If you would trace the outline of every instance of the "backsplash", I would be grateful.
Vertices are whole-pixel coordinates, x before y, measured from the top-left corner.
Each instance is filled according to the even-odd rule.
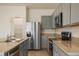
[[[55,30],[49,29],[44,29],[46,30],[42,30],[42,32],[51,33],[55,33]]]
[[[72,36],[78,38],[79,38],[79,26],[74,26],[76,27],[68,27],[57,29],[56,32],[57,34],[61,34],[62,31],[68,31],[72,32]]]

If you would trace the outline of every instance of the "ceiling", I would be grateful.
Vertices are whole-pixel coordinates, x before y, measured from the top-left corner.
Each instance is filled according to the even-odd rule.
[[[29,8],[36,9],[54,9],[60,4],[58,3],[0,3],[0,6],[25,6]]]

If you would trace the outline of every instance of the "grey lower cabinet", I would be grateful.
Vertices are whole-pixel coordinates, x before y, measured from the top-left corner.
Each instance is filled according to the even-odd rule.
[[[54,43],[53,44],[53,56],[69,56],[64,52]]]
[[[41,16],[41,17],[42,29],[52,29],[53,27],[53,21],[51,17],[52,16]]]
[[[79,22],[79,3],[71,3],[71,24],[74,23]]]
[[[41,45],[41,49],[46,49],[47,51],[48,47],[48,37],[45,35],[42,36]]]
[[[10,50],[4,53],[5,52],[0,53],[0,56],[27,56],[28,54],[29,43],[29,39],[28,39],[24,41]]]
[[[27,56],[28,54],[29,43],[28,40],[29,42],[28,38],[27,40],[21,43],[19,47],[20,55],[21,56]]]
[[[0,56],[8,56],[8,53],[0,53]]]

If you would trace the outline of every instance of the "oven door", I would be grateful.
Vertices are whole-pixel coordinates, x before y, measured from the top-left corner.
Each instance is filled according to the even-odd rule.
[[[53,40],[49,40],[49,55],[52,56],[53,56]]]

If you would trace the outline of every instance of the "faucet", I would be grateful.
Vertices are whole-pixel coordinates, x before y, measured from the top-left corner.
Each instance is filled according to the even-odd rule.
[[[7,37],[7,42],[12,41],[10,40],[15,40],[15,35],[12,35],[8,34]]]

